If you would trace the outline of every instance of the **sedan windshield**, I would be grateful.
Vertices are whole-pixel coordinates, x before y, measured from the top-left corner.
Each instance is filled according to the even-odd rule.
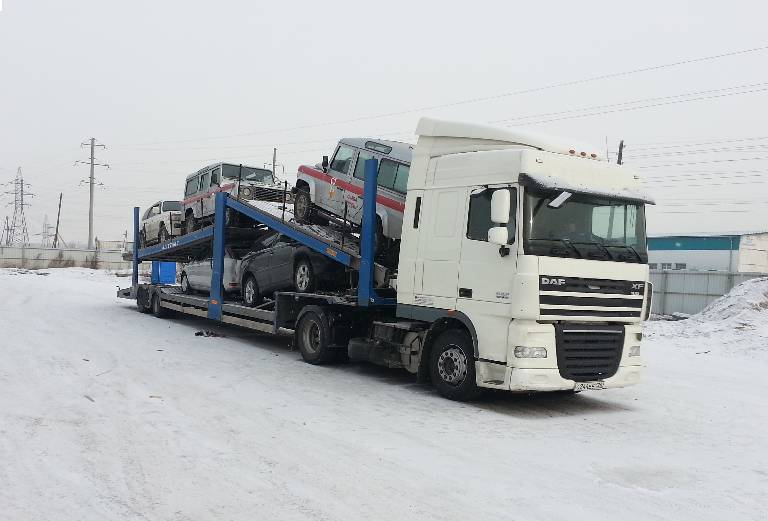
[[[637,263],[647,263],[644,206],[637,203],[583,194],[574,194],[558,207],[548,206],[561,192],[541,193],[526,191],[524,205],[525,218],[524,249],[527,255],[554,256]]]
[[[251,167],[242,166],[242,179],[244,180],[256,182],[274,182],[273,174],[271,170]],[[232,179],[238,179],[240,175],[240,166],[236,165],[226,165],[222,165],[224,179],[225,178]]]

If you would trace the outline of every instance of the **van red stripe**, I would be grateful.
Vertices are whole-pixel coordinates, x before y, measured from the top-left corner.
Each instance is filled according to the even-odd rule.
[[[376,199],[377,203],[403,213],[405,207],[404,203],[382,195],[377,195]],[[326,182],[330,184],[333,177],[323,172],[304,165],[299,167],[300,172],[315,178]],[[353,193],[362,198],[363,192],[362,188],[342,180],[336,177],[336,186]]]

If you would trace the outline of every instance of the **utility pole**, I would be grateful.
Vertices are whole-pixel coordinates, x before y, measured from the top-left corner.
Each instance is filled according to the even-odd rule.
[[[622,164],[623,160],[624,140],[621,140],[619,144],[617,160],[617,164],[620,165]]]
[[[58,208],[57,219],[55,229],[55,233],[53,241],[53,248],[57,248],[58,244],[59,234],[59,228],[61,208],[63,193],[60,193]]]
[[[89,142],[81,143],[81,147],[86,145],[90,145],[90,159],[89,163],[82,161],[78,161],[75,163],[90,164],[89,189],[90,193],[89,202],[89,222],[88,245],[88,249],[93,249],[93,239],[94,235],[93,230],[94,192],[95,178],[95,166],[102,166],[109,168],[109,164],[101,164],[95,163],[95,148],[98,147],[106,148],[105,145],[96,143],[96,138],[90,138]]]
[[[277,148],[273,148],[272,170],[273,178],[274,180],[276,177],[276,160]]]

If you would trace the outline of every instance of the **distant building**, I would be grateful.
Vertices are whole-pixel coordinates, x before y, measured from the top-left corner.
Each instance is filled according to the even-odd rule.
[[[768,273],[768,232],[744,232],[740,233],[716,234],[652,235],[648,237],[649,269],[672,270],[723,271],[746,273]]]

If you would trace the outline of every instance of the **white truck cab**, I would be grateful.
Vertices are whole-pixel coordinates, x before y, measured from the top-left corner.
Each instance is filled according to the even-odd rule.
[[[651,297],[646,249],[644,205],[653,202],[641,192],[638,174],[629,167],[610,164],[592,147],[530,133],[424,118],[419,123],[408,184],[397,278],[397,317],[431,323],[430,330],[456,330],[470,339],[474,353],[463,353],[459,347],[426,341],[418,359],[439,365],[431,373],[442,393],[454,398],[466,398],[477,387],[524,391],[584,390],[626,386],[639,382],[641,323],[649,314]],[[465,386],[461,378],[473,380]]]

